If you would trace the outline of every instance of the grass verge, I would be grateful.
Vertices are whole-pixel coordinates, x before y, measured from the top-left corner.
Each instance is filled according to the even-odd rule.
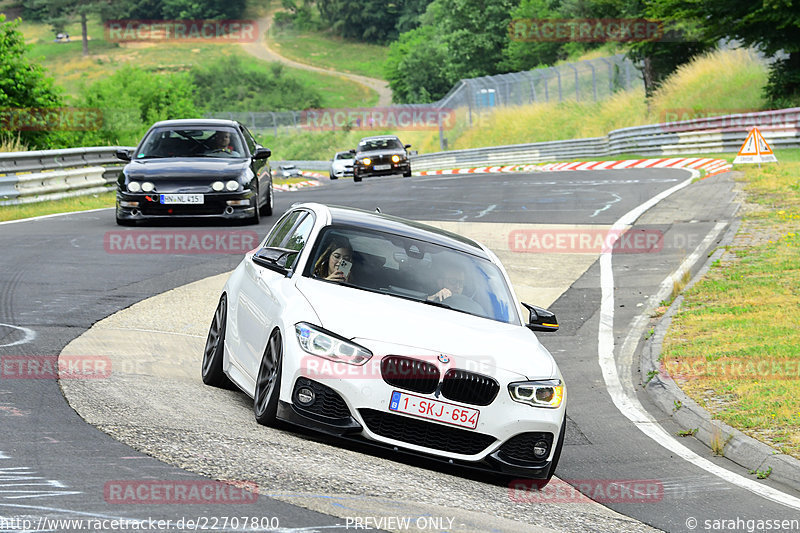
[[[782,452],[800,458],[800,150],[778,152],[779,163],[736,167],[744,172],[741,181],[745,196],[745,212],[737,235],[722,257],[714,263],[705,277],[685,293],[683,306],[673,320],[664,342],[661,359],[680,387],[717,419],[771,445]]]
[[[4,206],[0,206],[0,221],[5,221],[16,220],[52,214],[91,210],[101,208],[114,207],[115,203],[115,192],[111,191],[105,193],[41,202],[27,204]]]

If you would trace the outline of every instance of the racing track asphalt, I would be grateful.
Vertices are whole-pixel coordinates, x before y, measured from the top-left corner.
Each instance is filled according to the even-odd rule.
[[[439,503],[513,517],[559,530],[645,530],[645,526],[581,503],[545,504],[512,501],[504,486],[478,483],[468,473],[454,477],[413,461],[387,461],[381,454],[358,454],[345,447],[330,446],[322,439],[253,427],[244,395],[195,387],[190,393],[161,397],[150,418],[173,427],[131,423],[131,411],[100,396],[84,398],[105,407],[83,416],[102,418],[118,438],[200,473],[235,475],[254,470],[250,458],[257,456],[268,483],[258,485],[268,493],[283,480],[290,491],[295,487],[290,459],[305,464],[304,481],[312,484],[317,494],[356,493],[342,512],[367,512],[358,493],[373,490],[386,496],[381,505],[413,500],[416,494],[455,495]],[[612,508],[662,529],[684,532],[688,518],[704,519],[793,517],[796,513],[722,481],[688,463],[653,442],[620,415],[609,398],[596,360],[600,301],[599,265],[589,260],[575,281],[552,305],[562,324],[562,332],[541,337],[557,358],[570,388],[570,431],[557,475],[568,480],[599,480],[596,486],[607,487],[610,480],[652,480],[665,489],[658,500],[608,504]],[[115,257],[97,252],[104,231],[114,231],[109,212],[61,217],[56,225],[46,221],[4,226],[5,249],[14,249],[14,260],[3,259],[4,287],[0,300],[0,322],[28,327],[39,335],[33,342],[1,349],[3,353],[52,354],[97,319],[142,298],[232,268],[240,256],[164,257],[155,255]],[[503,175],[368,180],[358,186],[358,197],[353,198],[353,182],[345,181],[291,194],[291,201],[311,200],[373,208],[411,218],[441,222],[470,231],[486,231],[484,222],[524,224],[592,223],[606,227],[634,206],[686,178],[686,172],[652,170],[511,176]],[[108,465],[106,449],[127,449],[77,421],[47,382],[0,381],[0,391],[15,393],[0,417],[16,409],[16,448],[0,449],[20,464],[35,464],[45,478],[61,471],[73,487],[119,478],[119,459]],[[712,228],[731,221],[731,180],[724,175],[694,184],[664,201],[638,221],[665,235],[665,248],[657,253],[615,255],[616,302],[615,333],[620,342],[654,289]],[[61,465],[76,441],[94,452],[78,465],[90,465],[90,473]],[[558,262],[549,269],[526,259],[538,254],[525,255],[533,288],[547,285]],[[185,340],[197,342],[211,314],[207,309],[206,320],[187,318],[196,328]],[[669,419],[640,394],[639,400],[674,434]],[[365,478],[354,484],[341,474],[343,464]],[[253,450],[253,430],[274,445]],[[385,482],[396,477],[414,489],[411,494]],[[684,443],[706,458],[710,452],[688,438]],[[181,314],[195,314],[195,299],[179,306]],[[120,382],[141,386],[141,375],[125,375]],[[214,432],[206,448],[196,441],[196,434]],[[481,524],[477,517],[462,514],[464,526]],[[164,352],[142,343],[143,353],[163,356]],[[204,419],[212,420],[212,429],[190,427]],[[709,458],[723,466],[742,472],[723,458]],[[68,385],[92,391],[89,380]],[[197,402],[195,394],[216,398],[218,402]],[[37,439],[51,441],[48,456]],[[25,449],[19,441],[26,438],[37,445]],[[471,497],[489,507],[471,507]],[[182,382],[200,381],[189,372]],[[2,344],[22,334],[9,332]],[[278,212],[289,197],[279,196]],[[64,274],[86,272],[73,280]],[[36,401],[19,402],[22,393]],[[219,423],[230,424],[231,430],[221,430]],[[267,221],[259,229],[262,235],[269,225]],[[150,331],[133,338],[146,339]],[[502,243],[507,233],[493,240]]]

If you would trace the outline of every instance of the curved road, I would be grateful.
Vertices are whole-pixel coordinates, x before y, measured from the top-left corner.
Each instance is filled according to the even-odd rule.
[[[554,255],[537,253],[545,235],[569,235],[575,223],[603,231],[633,208],[689,178],[685,171],[655,169],[571,173],[370,179],[357,186],[350,179],[278,196],[276,213],[296,201],[318,201],[367,208],[440,224],[480,237],[500,253],[523,299],[551,305],[563,324],[561,332],[540,337],[557,358],[570,388],[569,432],[557,475],[573,484],[591,487],[595,498],[602,501],[611,488],[635,487],[600,507],[563,487],[544,503],[486,476],[445,469],[416,460],[360,450],[314,435],[258,427],[253,423],[248,399],[242,394],[203,387],[196,373],[203,336],[222,277],[179,289],[98,323],[101,319],[144,299],[229,271],[242,254],[165,254],[143,249],[121,252],[108,246],[112,235],[248,232],[250,227],[180,226],[117,229],[109,210],[0,225],[0,245],[9,252],[0,257],[0,354],[4,357],[0,381],[0,472],[0,516],[87,516],[180,518],[193,514],[279,517],[281,527],[346,528],[348,517],[439,517],[438,531],[505,531],[649,531],[648,525],[668,531],[702,530],[707,520],[769,520],[797,518],[798,510],[725,480],[663,446],[640,430],[641,421],[625,418],[615,404],[619,392],[609,385],[608,367],[598,360],[604,323],[613,327],[615,369],[624,389],[673,436],[677,430],[640,390],[635,361],[625,360],[626,339],[640,335],[633,327],[659,285],[706,236],[732,221],[732,181],[728,174],[695,183],[663,200],[637,220],[638,229],[663,235],[663,249],[641,248],[615,253],[613,262],[598,261],[596,251]],[[217,501],[210,507],[164,501],[153,505],[124,505],[109,497],[109,485],[146,480],[203,482],[200,475],[255,483],[261,495],[255,505]],[[62,353],[67,345],[77,354],[100,360],[132,353],[136,356],[106,379],[62,380],[61,385],[80,415],[134,448],[136,452],[83,422],[67,404],[54,380],[13,377],[16,361]],[[691,451],[736,476],[747,473],[690,438],[680,440]],[[610,265],[615,285],[610,325],[603,289]],[[798,493],[766,479],[758,484],[797,498]],[[109,331],[115,333],[116,348],[106,356]],[[263,237],[275,216],[255,229]],[[99,332],[104,342],[79,344]],[[377,527],[401,530],[384,520]]]
[[[390,106],[392,102],[392,93],[386,81],[356,74],[342,72],[306,64],[282,56],[269,45],[268,33],[272,25],[273,15],[269,15],[258,19],[259,37],[258,42],[241,44],[245,51],[253,56],[266,61],[279,62],[291,67],[329,75],[337,75],[343,77],[377,92],[379,97],[377,106],[382,107]]]

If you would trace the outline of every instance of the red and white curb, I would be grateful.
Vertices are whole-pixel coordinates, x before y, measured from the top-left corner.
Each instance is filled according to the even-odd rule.
[[[652,168],[688,168],[705,170],[707,177],[728,171],[732,168],[732,164],[724,160],[708,158],[656,158],[652,159],[639,159],[608,161],[596,161],[520,165],[465,168],[414,172],[418,176],[482,173],[525,172],[552,172],[586,170],[606,170]]]
[[[325,179],[328,177],[320,173],[305,171],[301,171],[302,175],[306,177],[317,178],[296,183],[279,185],[277,184],[273,185],[274,190],[278,191],[289,192],[295,191],[303,188],[320,186],[322,184],[315,179]]]

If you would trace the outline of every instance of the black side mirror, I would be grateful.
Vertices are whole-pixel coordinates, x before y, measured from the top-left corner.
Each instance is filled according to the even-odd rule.
[[[131,154],[129,150],[125,149],[117,149],[115,152],[115,156],[119,159],[125,161],[131,161]]]
[[[543,308],[527,304],[523,302],[522,305],[530,312],[529,323],[525,326],[533,331],[552,332],[557,331],[559,327],[555,314]]]
[[[271,150],[260,146],[257,146],[254,153],[252,156],[253,159],[268,159],[271,155]]]
[[[411,145],[409,144],[407,144],[403,146],[405,147],[403,148],[407,149],[411,148]]]
[[[289,269],[286,265],[290,256],[298,254],[299,251],[285,248],[275,247],[265,247],[257,251],[252,258],[253,262],[268,269],[284,274],[288,273]]]

